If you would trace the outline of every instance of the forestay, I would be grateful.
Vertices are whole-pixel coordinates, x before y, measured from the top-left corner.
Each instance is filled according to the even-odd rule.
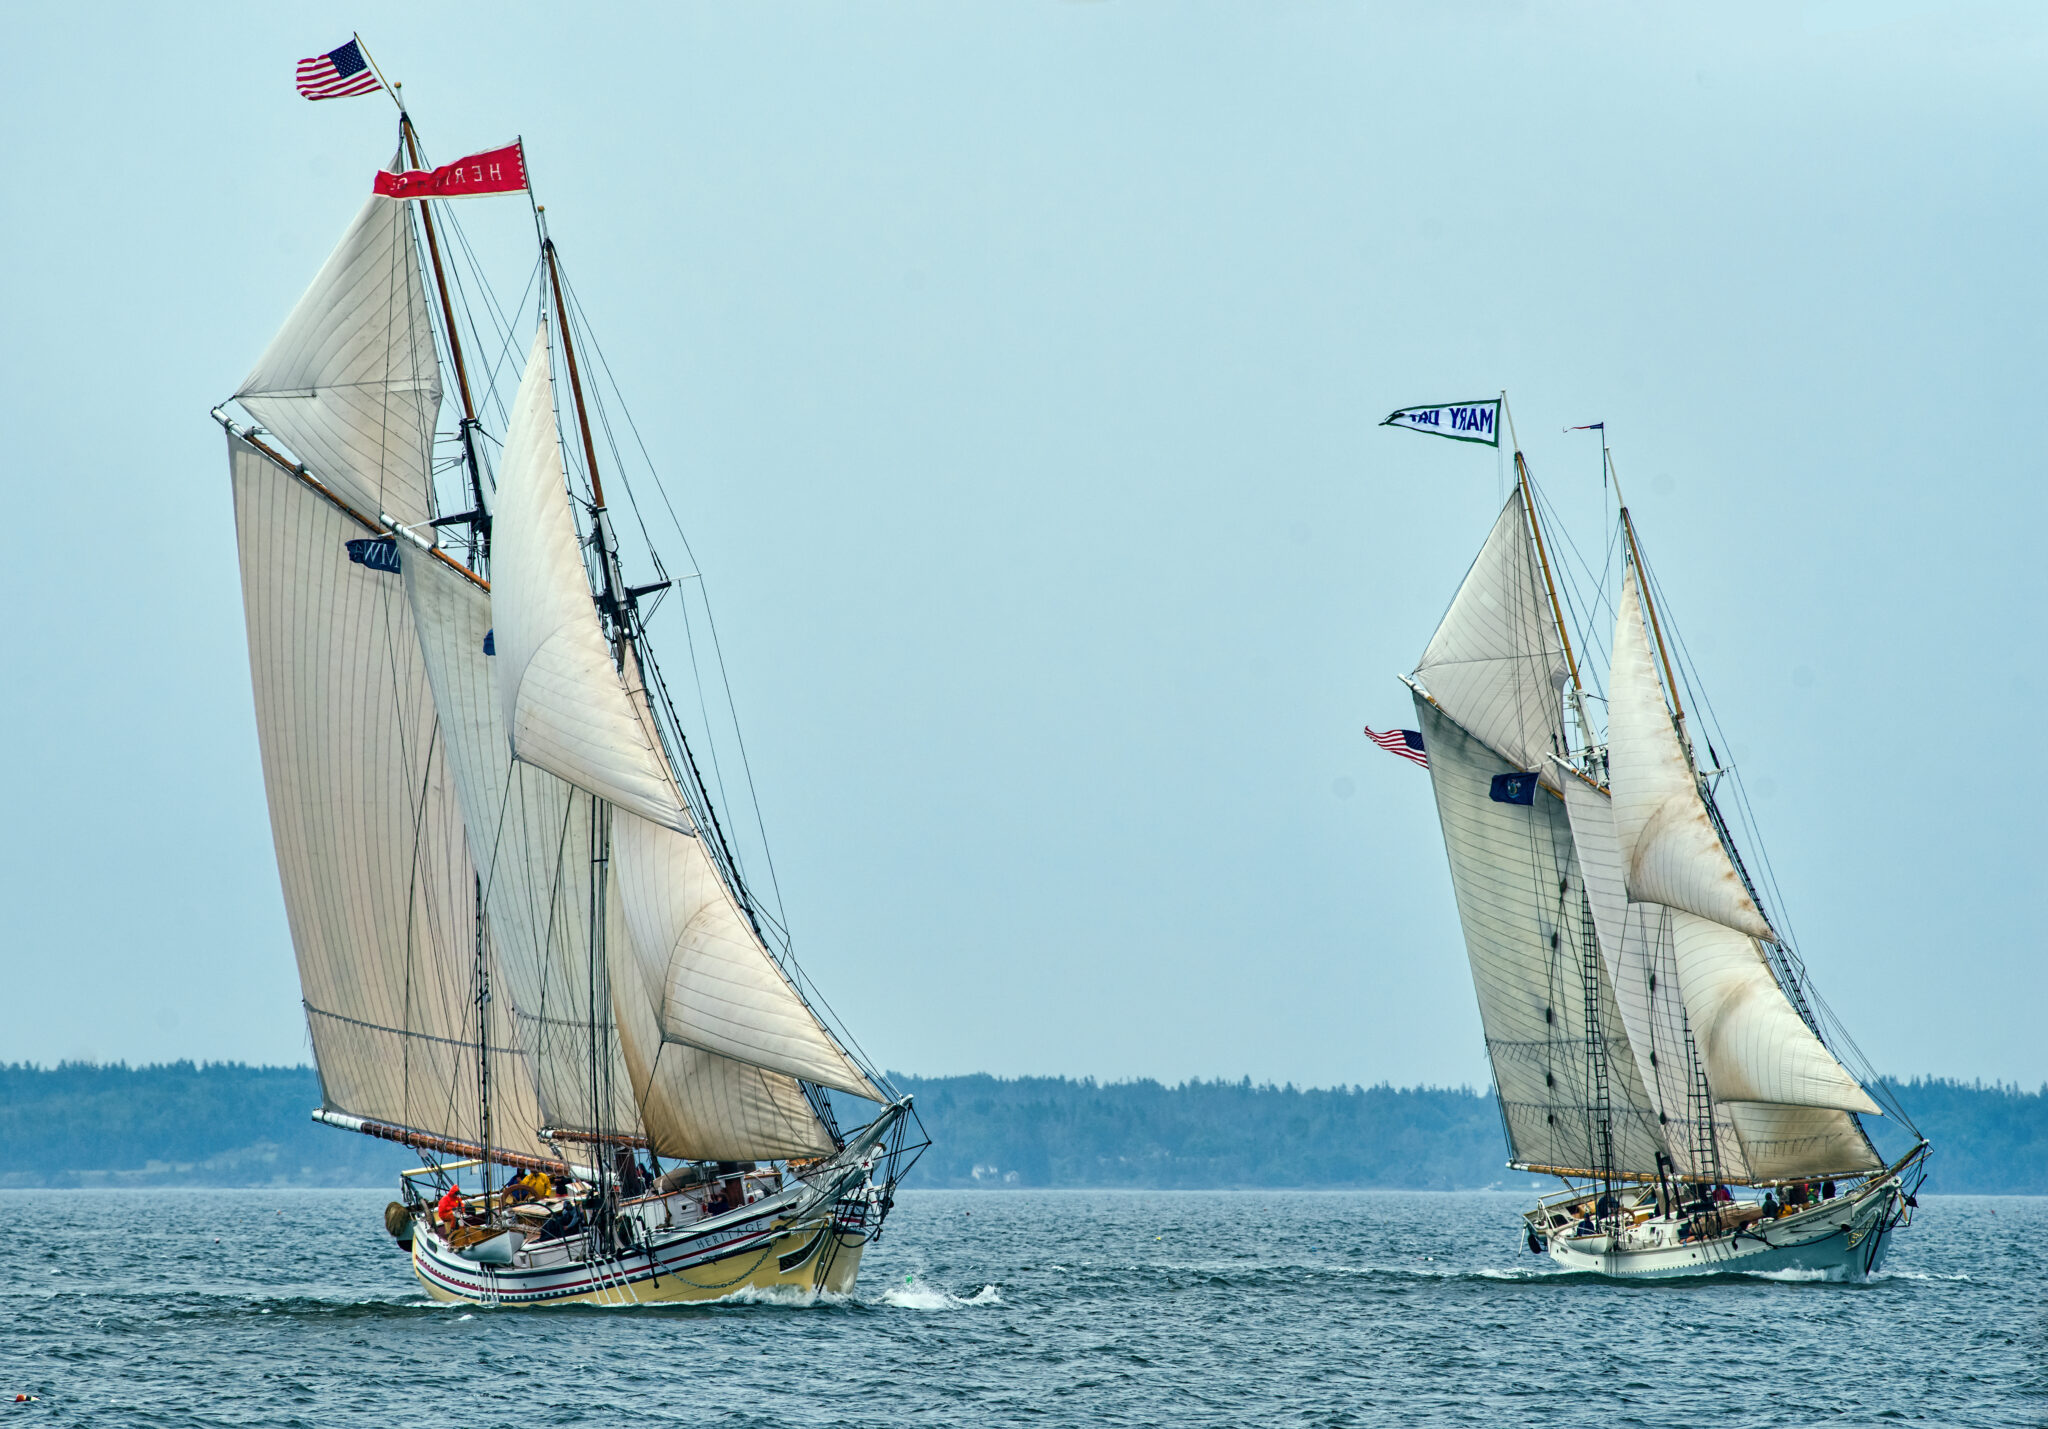
[[[325,497],[232,435],[229,454],[259,740],[278,865],[326,1107],[450,1138],[475,1141],[479,1133],[475,1007],[475,887],[456,795],[402,582],[350,560],[344,542],[371,534]],[[552,1154],[535,1139],[539,1111],[510,1027],[495,1010],[490,1025],[495,1145],[529,1154]]]
[[[1415,674],[1440,707],[1463,727],[1519,769],[1539,771],[1545,780],[1553,779],[1544,763],[1547,756],[1566,754],[1562,693],[1569,671],[1545,589],[1522,496],[1519,488],[1503,509],[1423,655]]]
[[[440,375],[411,218],[405,204],[373,196],[364,205],[284,324],[235,394],[245,409],[286,444],[320,482],[370,519],[384,512],[409,525],[433,516],[429,477],[432,439],[441,399]]]
[[[546,323],[536,334],[512,410],[498,480],[492,551],[497,690],[514,755],[653,823],[690,834],[693,828],[664,756],[633,709],[598,620],[569,502],[554,413]]]

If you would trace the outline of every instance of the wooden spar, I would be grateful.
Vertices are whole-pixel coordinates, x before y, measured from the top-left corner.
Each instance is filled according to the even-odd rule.
[[[549,237],[544,243],[555,309],[564,349],[594,503],[599,508],[605,507],[590,425],[580,382],[580,375],[570,331],[570,324],[563,301],[555,246]]]
[[[1677,718],[1682,722],[1684,717],[1681,695],[1675,677],[1645,570],[1628,506],[1622,504],[1620,511],[1632,558],[1638,574],[1639,592],[1650,621],[1651,630],[1656,640],[1659,654]]]
[[[1549,600],[1566,657],[1575,692],[1583,691],[1566,624],[1564,620],[1534,503],[1523,453],[1518,448],[1514,454],[1519,486],[1537,550]]]
[[[545,1127],[538,1134],[542,1139],[582,1144],[611,1145],[647,1150],[651,1144],[648,1137],[624,1133],[598,1133],[551,1127]]]
[[[321,1107],[313,1112],[313,1119],[326,1124],[419,1149],[480,1158],[485,1149],[474,1143],[423,1132],[401,1126],[329,1111]],[[592,1168],[577,1166],[565,1160],[535,1157],[491,1147],[488,1154],[489,1161],[528,1170],[541,1170],[561,1176],[591,1179],[595,1174]]]
[[[465,422],[475,422],[475,414],[465,363],[431,213],[430,201],[421,199],[420,209],[452,356],[456,371]],[[401,127],[408,154],[415,168],[424,167],[409,116],[401,111]]]
[[[298,480],[373,535],[381,536],[394,534],[386,525],[363,514],[312,475],[302,464],[295,463],[257,437],[253,430],[239,428],[219,407],[211,413],[231,435],[258,452],[287,474]],[[490,589],[489,581],[448,556],[437,547],[421,546],[422,550],[486,591]]]
[[[429,200],[421,199],[420,210],[452,359],[456,370],[463,415],[460,431],[465,465],[470,485],[475,537],[479,548],[487,551],[488,524],[479,463],[475,447],[476,416],[449,288],[445,275]],[[423,167],[413,126],[401,103],[401,130],[408,153],[415,168]]]

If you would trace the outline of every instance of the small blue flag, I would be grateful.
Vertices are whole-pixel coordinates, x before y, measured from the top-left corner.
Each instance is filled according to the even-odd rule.
[[[494,628],[487,630],[482,645],[482,652],[487,656],[495,656]]]
[[[1489,797],[1494,802],[1521,805],[1532,805],[1537,785],[1537,776],[1533,773],[1513,773],[1492,776]]]
[[[351,561],[381,572],[399,573],[401,569],[395,537],[357,539],[345,543]]]

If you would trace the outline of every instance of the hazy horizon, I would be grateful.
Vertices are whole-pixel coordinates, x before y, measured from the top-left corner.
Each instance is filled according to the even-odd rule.
[[[799,958],[878,1064],[926,1072],[1485,1087],[1487,1065],[1428,779],[1359,734],[1414,722],[1401,686],[1499,505],[1495,454],[1375,426],[1394,406],[1507,392],[1535,473],[1582,547],[1605,542],[1595,443],[1561,428],[1604,419],[1656,569],[1746,776],[1808,968],[1878,1070],[2037,1085],[2048,1081],[2048,961],[2032,896],[2048,843],[2023,765],[2040,724],[2043,597],[2032,445],[2043,329],[2041,148],[2048,18],[2026,8],[1816,4],[1703,15],[1490,3],[1454,15],[1339,3],[654,6],[579,19],[526,3],[492,13],[366,0],[345,17],[238,4],[194,16],[91,5],[22,15],[1,110],[21,137],[7,163],[15,338],[5,356],[16,533],[0,582],[11,620],[0,725],[18,752],[0,858],[12,994],[0,1061],[309,1060],[259,772],[222,438],[206,411],[232,391],[331,248],[394,142],[388,100],[300,101],[292,66],[359,29],[443,158],[524,136],[549,220],[706,573]]]

